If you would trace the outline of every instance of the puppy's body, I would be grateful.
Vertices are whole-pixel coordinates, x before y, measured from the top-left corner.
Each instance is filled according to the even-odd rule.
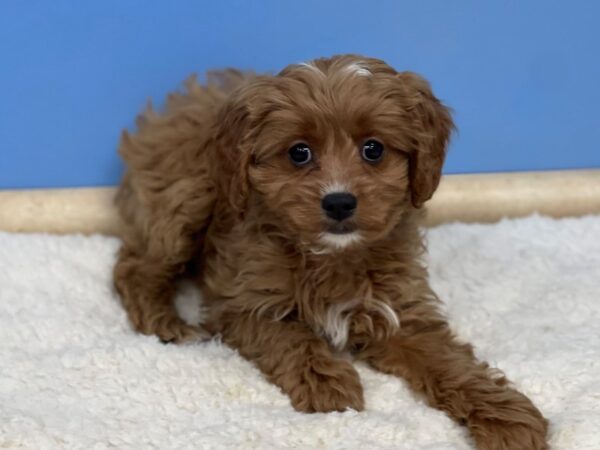
[[[129,166],[117,199],[127,228],[114,279],[134,327],[144,333],[155,333],[166,341],[182,341],[220,332],[224,341],[258,366],[268,378],[290,396],[295,409],[310,412],[365,408],[359,377],[350,362],[335,355],[346,350],[384,372],[402,376],[433,405],[469,426],[480,449],[544,449],[547,423],[528,399],[508,386],[505,377],[492,375],[485,364],[475,360],[470,346],[456,342],[438,309],[436,296],[428,286],[426,270],[420,261],[423,246],[418,227],[421,206],[437,188],[452,123],[447,109],[433,96],[426,82],[412,73],[398,73],[381,61],[353,56],[342,56],[289,67],[276,76],[256,77],[231,71],[210,76],[205,88],[190,81],[187,92],[170,97],[165,114],[147,112],[139,121],[137,135],[124,134],[120,151]],[[186,325],[177,317],[172,301],[176,278],[187,273],[196,277],[209,311],[204,328]]]

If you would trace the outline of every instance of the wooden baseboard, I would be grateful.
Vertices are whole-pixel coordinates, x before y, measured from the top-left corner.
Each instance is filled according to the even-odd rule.
[[[554,217],[579,216],[590,214],[600,214],[600,169],[594,170],[585,170],[457,175],[445,175],[433,199],[427,203],[428,216],[427,225],[432,226],[451,221],[473,222],[493,222],[505,217],[522,217],[536,212]],[[101,234],[118,235],[120,222],[113,205],[114,188],[78,188],[74,189],[30,190],[10,190],[0,191],[0,230],[15,232],[32,232]]]

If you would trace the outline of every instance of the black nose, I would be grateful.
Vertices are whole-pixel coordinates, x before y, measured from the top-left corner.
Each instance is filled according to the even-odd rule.
[[[357,205],[357,200],[355,196],[350,193],[342,192],[338,193],[331,193],[322,198],[321,206],[327,216],[337,221],[341,221],[353,215]]]

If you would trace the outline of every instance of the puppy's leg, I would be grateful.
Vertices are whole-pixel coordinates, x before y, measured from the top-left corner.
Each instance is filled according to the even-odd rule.
[[[117,203],[121,207],[122,215],[127,220],[123,235],[123,243],[114,272],[114,281],[130,320],[137,331],[147,334],[157,334],[164,342],[179,342],[207,337],[207,333],[199,327],[187,325],[177,314],[173,301],[176,279],[184,270],[186,264],[200,251],[200,243],[204,226],[211,211],[214,198],[209,186],[202,186],[201,177],[193,181],[182,179],[169,186],[174,192],[163,201],[157,202],[160,207],[151,212],[139,202],[138,197],[130,188],[129,179],[126,177],[117,197]]]
[[[200,328],[188,325],[177,316],[173,300],[176,279],[184,270],[187,263],[201,251],[202,234],[208,225],[213,209],[215,194],[210,171],[211,158],[207,154],[205,143],[212,110],[216,101],[214,90],[206,90],[190,81],[187,93],[170,95],[165,112],[158,114],[150,108],[138,118],[138,133],[123,133],[119,151],[127,164],[127,171],[116,197],[116,203],[124,223],[123,244],[114,272],[114,282],[130,319],[136,330],[146,334],[157,334],[163,341],[178,342],[201,337],[205,334]]]
[[[138,331],[145,334],[155,334],[164,342],[173,342],[180,343],[186,341],[206,338],[210,335],[200,327],[186,324],[177,314],[173,302],[175,288],[174,279],[177,274],[178,266],[169,264],[165,259],[152,258],[147,255],[136,253],[135,248],[126,244],[120,250],[118,262],[115,267],[114,274],[115,285],[121,297],[122,303],[134,328]]]
[[[471,346],[457,342],[445,323],[439,322],[421,331],[410,334],[399,333],[387,341],[367,347],[359,356],[380,371],[405,378],[415,390],[425,395],[431,405],[443,410],[459,422],[468,426],[480,450],[540,450],[548,448],[546,441],[547,422],[528,398],[510,387],[504,377],[488,368],[487,364],[479,362],[475,359]]]
[[[359,411],[364,408],[363,393],[358,374],[350,362],[334,357],[326,341],[316,336],[305,324],[291,321],[275,321],[264,318],[258,318],[254,315],[243,315],[228,320],[222,331],[224,342],[237,349],[242,356],[255,363],[270,381],[279,386],[284,393],[288,394],[295,409],[302,412],[318,412],[343,411],[349,407]]]

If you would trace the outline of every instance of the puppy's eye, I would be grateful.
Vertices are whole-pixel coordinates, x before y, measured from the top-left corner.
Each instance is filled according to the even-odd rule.
[[[383,157],[384,151],[384,147],[382,143],[378,141],[373,139],[369,139],[363,144],[362,151],[362,158],[366,161],[372,163],[378,162]]]
[[[289,156],[292,162],[297,166],[302,166],[308,164],[312,159],[312,153],[310,149],[307,144],[303,143],[298,143],[291,147],[288,151]]]

